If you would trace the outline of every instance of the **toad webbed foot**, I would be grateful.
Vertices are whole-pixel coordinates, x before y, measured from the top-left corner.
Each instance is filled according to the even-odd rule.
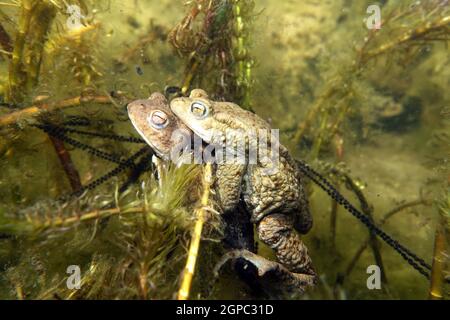
[[[257,232],[260,240],[266,244],[275,251],[276,256],[280,263],[292,272],[298,274],[298,277],[312,285],[316,280],[316,275],[306,247],[294,229],[294,217],[281,214],[272,214],[264,217],[257,225]]]
[[[271,295],[276,294],[279,292],[292,292],[303,293],[308,286],[312,286],[314,284],[314,280],[312,276],[292,272],[278,262],[272,261],[247,250],[232,250],[223,256],[216,266],[214,270],[216,278],[219,276],[219,270],[229,261],[235,263],[239,262],[243,268],[243,269],[248,270],[247,275],[249,277],[253,276],[257,282],[265,291]]]

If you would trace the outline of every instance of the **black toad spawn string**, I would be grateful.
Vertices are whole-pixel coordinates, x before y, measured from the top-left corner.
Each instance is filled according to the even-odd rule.
[[[137,165],[133,162],[140,157],[146,154],[149,156],[154,155],[150,148],[146,145],[126,160],[122,160],[121,158],[98,149],[73,139],[65,135],[64,132],[68,131],[67,128],[63,128],[46,123],[34,125],[34,126],[42,130],[48,134],[57,138],[62,141],[102,159],[118,164],[118,166],[109,172],[76,191],[68,195],[63,196],[58,200],[66,200],[73,197],[78,197],[88,190],[92,190],[129,168],[137,170],[142,170],[146,168],[144,165]],[[119,141],[136,142],[136,138],[119,136],[98,134],[89,132],[88,135],[97,135],[103,138],[109,137],[108,138]],[[80,134],[86,134],[84,132]],[[121,189],[123,190],[124,185]]]
[[[113,140],[113,141],[124,142],[143,144],[146,142],[142,139],[133,137],[119,135],[111,134],[104,134],[79,130],[65,127],[57,127],[61,132],[65,132],[72,133],[89,136],[103,138]]]
[[[62,141],[71,145],[77,148],[85,151],[90,154],[108,161],[120,164],[125,162],[120,157],[110,154],[86,144],[80,142],[67,136],[64,134],[65,128],[63,128],[48,124],[38,124],[34,126],[42,130],[48,134],[57,138]]]
[[[69,195],[68,197],[76,197],[82,195],[85,191],[94,189],[111,178],[118,175],[123,171],[131,167],[135,166],[134,162],[136,159],[149,152],[149,148],[146,146],[139,150],[124,162],[120,164],[114,169],[107,173],[103,176],[97,179],[78,190]]]
[[[372,222],[368,216],[362,213],[357,209],[342,195],[338,191],[330,182],[307,164],[297,159],[298,168],[309,178],[320,187],[332,198],[366,226],[370,231],[377,235],[397,252],[401,255],[404,260],[420,273],[428,279],[430,278],[429,272],[426,272],[431,270],[431,266],[425,262],[422,258],[419,257],[386,233]]]

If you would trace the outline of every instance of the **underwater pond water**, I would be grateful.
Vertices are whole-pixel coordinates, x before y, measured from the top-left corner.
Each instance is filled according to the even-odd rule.
[[[181,296],[181,286],[189,299],[441,299],[449,298],[450,174],[450,1],[368,0],[202,0],[182,1],[160,0],[1,0],[0,5],[0,299],[173,299]],[[232,264],[225,264],[216,276],[214,269],[228,249],[223,240],[226,227],[221,215],[213,185],[206,180],[207,165],[175,165],[152,161],[152,152],[128,118],[127,105],[134,100],[146,99],[154,92],[166,93],[167,97],[186,96],[197,87],[205,90],[213,101],[229,101],[253,112],[279,131],[280,140],[294,158],[305,161],[331,183],[365,218],[425,261],[425,276],[307,177],[303,181],[314,223],[307,234],[301,235],[317,275],[317,283],[303,292],[252,288],[238,274]],[[184,268],[194,249],[198,227],[202,229],[195,269],[190,275]],[[274,251],[259,240],[255,229],[258,256],[277,262]],[[229,124],[241,114],[229,113]]]

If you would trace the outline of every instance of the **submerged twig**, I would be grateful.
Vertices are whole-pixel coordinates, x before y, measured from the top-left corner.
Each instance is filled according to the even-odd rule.
[[[181,283],[177,297],[178,300],[186,300],[189,298],[191,286],[197,260],[202,232],[204,221],[205,223],[206,210],[209,200],[210,189],[212,177],[212,169],[211,164],[206,164],[204,168],[203,179],[203,192],[200,203],[201,207],[196,210],[197,220],[194,227],[185,268],[183,274]]]
[[[52,136],[53,135],[48,135],[49,138],[55,150],[61,164],[67,176],[71,186],[73,192],[80,190],[82,186],[79,174],[71,158],[70,154],[65,147],[63,142],[57,138]]]
[[[96,220],[100,219],[104,219],[116,215],[133,214],[146,212],[146,208],[142,207],[137,207],[133,208],[123,209],[117,207],[115,208],[100,210],[95,210],[88,212],[74,215],[66,218],[64,217],[56,217],[48,218],[44,220],[40,221],[33,217],[27,215],[27,223],[31,225],[32,231],[38,232],[37,231],[41,232],[50,229],[56,229],[70,227],[82,222],[87,222]]]
[[[68,108],[78,106],[86,103],[111,104],[111,96],[91,95],[87,96],[79,96],[62,100],[55,102],[39,104],[35,105],[1,116],[0,117],[0,127],[9,125],[14,124],[21,119],[25,119],[38,116],[46,112],[51,112],[56,110]]]

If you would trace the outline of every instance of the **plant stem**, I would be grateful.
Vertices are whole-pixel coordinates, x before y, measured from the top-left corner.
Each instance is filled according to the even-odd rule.
[[[439,222],[436,230],[434,247],[433,260],[431,274],[430,288],[429,295],[429,299],[434,300],[439,300],[443,299],[443,291],[444,277],[443,273],[445,260],[446,260],[444,256],[446,238],[445,240],[445,234],[441,223]]]
[[[188,92],[191,86],[192,81],[194,78],[196,74],[196,72],[200,64],[200,63],[196,58],[195,60],[190,68],[189,68],[184,80],[183,83],[181,91],[184,95]]]
[[[326,85],[323,90],[323,94],[320,95],[312,107],[308,111],[304,121],[300,122],[294,136],[294,142],[297,146],[301,141],[305,133],[311,126],[315,118],[323,108],[329,109],[331,105],[326,106],[326,102],[332,99],[336,93],[340,95],[342,99],[347,98],[352,91],[342,91],[345,82],[349,85],[356,80],[361,78],[362,72],[367,65],[369,61],[386,54],[396,49],[397,47],[409,42],[448,40],[448,30],[450,26],[450,16],[443,16],[434,21],[425,23],[412,30],[410,30],[392,41],[388,41],[371,50],[368,48],[370,40],[374,39],[378,35],[375,31],[370,31],[362,48],[358,51],[353,64],[348,66],[347,73],[354,76],[350,79],[346,79],[341,76],[331,79]],[[333,133],[337,130],[343,119],[341,114],[332,127]],[[434,33],[442,31],[444,37],[433,37]],[[315,144],[316,147],[322,143],[323,137],[321,136],[318,143]],[[346,113],[348,108],[346,106],[342,111]],[[328,114],[323,111],[322,114]]]
[[[203,179],[203,192],[201,200],[201,207],[196,210],[197,219],[192,236],[185,268],[183,274],[180,288],[179,289],[177,299],[180,300],[186,300],[189,298],[192,281],[195,270],[196,263],[198,255],[203,225],[205,221],[206,212],[205,208],[207,207],[209,199],[210,189],[212,181],[212,169],[211,164],[207,163],[204,168]]]
[[[51,25],[56,15],[56,7],[47,1],[40,1],[33,10],[33,16],[31,20],[31,25],[30,29],[33,30],[31,39],[26,49],[26,56],[29,61],[27,67],[27,88],[28,92],[38,84],[39,75],[43,56],[44,46],[48,32],[49,32]]]
[[[251,33],[248,26],[249,21],[244,22],[245,15],[243,15],[243,8],[247,4],[248,6],[251,2],[247,1],[235,0],[233,3],[234,24],[236,41],[235,50],[235,62],[236,66],[235,68],[237,75],[235,80],[236,82],[236,95],[240,104],[244,109],[251,110],[251,93],[253,61],[249,54],[247,49],[249,41],[248,37]]]
[[[79,174],[71,158],[70,154],[65,147],[63,142],[57,138],[50,135],[48,136],[55,150],[61,164],[67,176],[71,186],[73,192],[80,190],[82,186]]]
[[[444,288],[444,272],[447,270],[448,260],[445,254],[446,250],[450,212],[450,189],[447,185],[447,190],[443,195],[442,199],[438,203],[439,218],[437,222],[434,247],[433,262],[432,266],[429,299],[435,300],[444,298],[443,288]],[[446,283],[449,279],[445,279]]]
[[[9,125],[14,124],[18,121],[23,119],[27,119],[31,117],[35,117],[42,114],[42,113],[56,111],[56,110],[68,108],[78,106],[89,102],[101,104],[113,104],[111,96],[89,95],[91,96],[79,96],[62,100],[55,102],[39,104],[28,107],[5,115],[0,116],[0,127]]]
[[[71,226],[77,223],[81,222],[85,222],[98,219],[103,219],[112,216],[120,214],[128,214],[141,213],[146,212],[146,209],[142,207],[137,207],[124,210],[120,208],[116,208],[101,210],[96,210],[76,216],[72,216],[68,218],[56,217],[43,222],[35,222],[33,226],[35,230],[44,230],[50,228],[58,228]],[[32,221],[32,219],[30,218],[27,220]]]
[[[8,102],[21,102],[23,98],[23,92],[22,90],[25,86],[26,82],[26,74],[24,64],[24,51],[26,40],[29,30],[33,7],[35,3],[33,0],[22,0],[22,11],[19,19],[18,28],[15,40],[13,53],[9,70],[9,86],[6,98]]]
[[[370,60],[374,58],[384,54],[397,47],[409,41],[413,41],[426,40],[426,36],[437,30],[450,26],[450,16],[445,16],[440,19],[436,22],[432,23],[428,23],[424,26],[421,26],[413,30],[407,32],[398,38],[393,41],[384,44],[373,50],[369,51],[364,55],[362,55],[360,60],[359,65],[364,65]]]

